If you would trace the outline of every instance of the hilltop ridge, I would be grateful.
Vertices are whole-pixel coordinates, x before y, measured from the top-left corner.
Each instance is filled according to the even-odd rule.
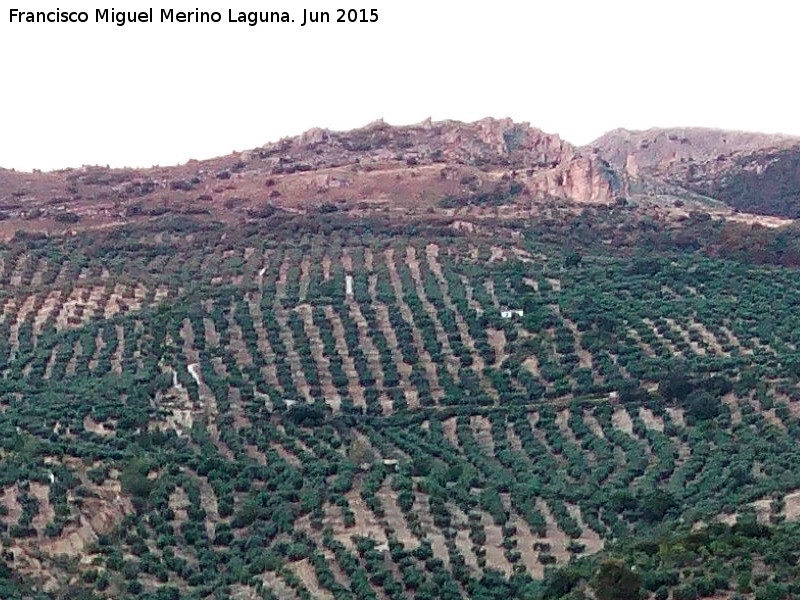
[[[800,137],[702,128],[655,128],[642,131],[619,129],[608,132],[583,148],[595,150],[612,165],[633,180],[653,180],[675,186],[722,201],[738,211],[794,218],[800,215]]]
[[[557,136],[508,119],[486,119],[473,123],[426,121],[417,125],[394,127],[379,121],[345,133],[318,128],[247,151],[175,166],[138,169],[87,167],[43,173],[0,172],[0,214],[24,228],[52,232],[98,226],[172,213],[206,214],[228,220],[268,206],[297,213],[333,205],[338,210],[388,210],[419,211],[475,206],[522,205],[554,199],[580,203],[612,204],[622,195],[624,183],[599,155],[579,149]]]
[[[668,213],[675,204],[698,201],[696,208],[724,217],[739,212],[783,218],[795,218],[800,212],[800,137],[692,128],[611,131],[583,148],[529,125],[508,119],[487,118],[471,123],[426,120],[413,125],[393,126],[379,120],[358,129],[343,132],[317,128],[249,150],[178,165],[139,169],[90,166],[43,173],[0,169],[0,236],[8,240],[17,230],[51,234],[118,225],[171,214],[186,214],[230,222],[276,210],[302,214],[316,211],[400,215],[404,218],[430,214],[482,218],[494,216],[501,209],[507,217],[536,215],[550,202],[611,207],[629,199]]]

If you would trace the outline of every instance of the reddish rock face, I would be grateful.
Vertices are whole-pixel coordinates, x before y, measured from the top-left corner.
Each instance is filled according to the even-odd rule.
[[[695,128],[681,129],[654,129],[643,131],[614,130],[602,136],[589,145],[616,168],[624,171],[631,180],[654,180],[683,188],[688,191],[722,201],[738,210],[752,213],[796,218],[800,216],[800,138],[789,136]]]
[[[623,129],[611,130],[585,147],[595,149],[613,165],[620,168],[625,166],[628,157],[633,157],[637,166],[644,170],[662,168],[671,163],[680,163],[690,161],[703,162],[734,153],[750,153],[760,150],[799,143],[800,139],[788,136],[698,128],[683,128],[661,129],[656,128],[642,131],[634,131]]]
[[[294,213],[355,211],[361,216],[372,211],[453,216],[453,210],[465,208],[474,217],[500,206],[523,211],[552,199],[577,204],[613,205],[623,198],[654,198],[658,202],[702,196],[719,200],[740,211],[794,218],[800,216],[800,138],[704,129],[677,129],[640,131],[614,130],[582,149],[525,123],[489,118],[472,123],[427,120],[417,125],[394,127],[380,121],[344,133],[319,128],[241,153],[169,167],[134,169],[85,167],[48,173],[24,173],[0,169],[0,239],[9,239],[17,230],[55,235],[117,225],[167,214],[184,214],[226,222],[271,214],[277,209]]]
[[[432,122],[428,120],[417,125],[393,127],[379,120],[361,129],[344,132],[335,132],[319,129],[312,129],[299,136],[268,145],[261,149],[262,153],[272,154],[277,152],[290,155],[292,160],[305,160],[317,168],[354,160],[359,157],[359,162],[374,161],[399,154],[422,161],[446,162],[469,165],[489,165],[537,168],[553,168],[555,164],[581,154],[577,149],[557,136],[545,133],[525,123],[516,123],[509,119],[498,120],[489,118],[473,123],[463,123],[454,121]]]
[[[611,203],[624,192],[624,180],[598,154],[576,148],[556,135],[548,134],[525,123],[516,123],[509,119],[486,119],[473,123],[447,121],[435,123],[428,120],[418,125],[403,127],[392,127],[379,120],[362,129],[341,133],[315,129],[297,137],[266,146],[261,152],[269,153],[280,152],[289,156],[291,160],[308,162],[315,169],[324,169],[347,164],[370,165],[393,159],[405,161],[408,166],[417,167],[438,164],[478,168],[486,175],[485,180],[509,175],[525,184],[532,199],[552,197],[578,202]],[[389,187],[382,192],[391,194]]]
[[[625,179],[595,152],[578,149],[557,136],[509,119],[485,119],[474,123],[426,121],[416,125],[395,128],[381,121],[344,133],[317,128],[252,150],[210,160],[194,161],[173,167],[141,169],[85,167],[48,173],[23,173],[0,169],[0,237],[7,237],[17,230],[62,233],[119,224],[168,213],[204,215],[223,220],[244,218],[249,212],[264,211],[264,204],[296,212],[383,208],[438,212],[442,198],[455,198],[460,206],[515,205],[522,208],[551,198],[577,203],[612,204],[625,192]]]

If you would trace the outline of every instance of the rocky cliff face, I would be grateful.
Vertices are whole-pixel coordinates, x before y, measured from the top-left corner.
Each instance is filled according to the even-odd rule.
[[[721,156],[714,160],[697,163],[686,163],[673,167],[665,176],[690,190],[720,199],[740,211],[793,218],[800,218],[800,143],[786,147],[775,147],[749,152],[742,152]]]
[[[643,131],[614,130],[597,139],[587,147],[595,150],[606,160],[634,181],[646,178],[654,179],[723,201],[735,209],[754,213],[795,218],[800,216],[800,138],[778,135],[691,128],[687,129],[654,129]]]
[[[464,123],[453,121],[434,122],[427,120],[414,126],[394,127],[380,121],[374,122],[363,128],[345,132],[334,132],[322,129],[312,129],[297,137],[285,139],[257,150],[262,156],[280,154],[308,160],[317,168],[344,163],[378,161],[401,158],[407,161],[453,163],[475,166],[502,166],[522,168],[529,167],[533,168],[552,167],[562,160],[578,153],[575,148],[555,135],[547,134],[525,123],[519,124],[507,119],[486,119],[473,123]]]
[[[702,162],[737,153],[750,153],[764,149],[785,146],[800,142],[800,138],[794,138],[789,136],[699,128],[673,128],[663,129],[655,128],[642,131],[634,131],[623,129],[612,130],[586,146],[585,149],[594,149],[614,166],[622,169],[631,164],[645,172],[652,170],[655,172],[662,171],[670,165],[683,163],[691,161]]]
[[[8,236],[3,227],[53,231],[78,230],[88,225],[96,227],[170,213],[209,215],[215,218],[236,218],[268,207],[299,212],[319,210],[395,210],[435,212],[443,208],[441,201],[448,198],[447,206],[478,212],[499,206],[525,208],[550,199],[579,203],[612,204],[625,194],[625,180],[596,152],[577,148],[557,136],[509,119],[485,119],[474,123],[426,121],[416,125],[395,128],[381,121],[353,131],[339,132],[316,128],[294,137],[228,156],[171,167],[144,169],[118,169],[86,167],[49,173],[24,173],[0,170],[0,237]]]
[[[169,167],[134,170],[86,167],[49,173],[24,173],[0,169],[0,238],[7,238],[18,230],[60,232],[107,226],[165,214],[207,215],[213,219],[240,219],[278,209],[295,212],[332,211],[397,211],[408,215],[437,213],[486,216],[499,206],[526,211],[554,198],[565,202],[613,205],[622,198],[646,197],[671,204],[671,199],[710,197],[741,211],[794,218],[800,216],[800,138],[707,129],[653,129],[645,131],[614,130],[581,148],[524,123],[488,118],[472,123],[427,120],[414,126],[393,127],[380,120],[346,133],[316,128],[302,134],[236,154]]]
[[[433,122],[429,120],[414,126],[393,127],[379,121],[359,130],[341,132],[313,129],[297,137],[266,146],[258,150],[261,156],[279,154],[284,164],[303,163],[302,168],[322,169],[349,164],[369,165],[390,161],[401,161],[412,167],[446,164],[480,169],[485,173],[506,174],[524,183],[532,197],[554,197],[580,202],[611,203],[624,192],[624,180],[596,153],[580,150],[555,135],[548,134],[525,123],[516,123],[509,119],[485,119],[474,123],[464,123],[453,121]]]

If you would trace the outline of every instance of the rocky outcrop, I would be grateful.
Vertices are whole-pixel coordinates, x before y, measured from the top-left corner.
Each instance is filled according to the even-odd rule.
[[[359,129],[347,132],[332,132],[315,128],[295,138],[285,139],[260,149],[261,156],[277,157],[277,172],[301,168],[323,169],[350,164],[367,165],[401,160],[411,167],[442,164],[476,167],[488,172],[498,170],[502,173],[510,173],[524,183],[532,195],[559,198],[581,202],[612,202],[624,192],[624,179],[596,153],[578,149],[556,135],[548,134],[525,123],[517,123],[510,119],[487,118],[473,123],[451,121],[433,122],[429,119],[417,125],[393,127],[380,120]]]
[[[788,146],[800,142],[800,138],[790,136],[700,128],[671,128],[665,129],[656,128],[640,131],[617,129],[610,131],[586,146],[585,149],[594,149],[614,166],[623,169],[631,160],[637,169],[652,173],[663,172],[669,165],[690,162],[703,162],[738,153],[750,153],[764,149]]]
[[[359,129],[346,132],[332,132],[320,129],[312,129],[297,137],[285,139],[261,148],[262,155],[273,156],[278,153],[283,155],[284,162],[297,162],[304,159],[318,167],[333,164],[350,163],[357,157],[360,163],[401,156],[422,161],[451,162],[464,164],[530,167],[550,167],[579,153],[575,148],[555,135],[547,134],[524,123],[516,123],[509,119],[487,119],[471,123],[451,121],[433,122],[429,120],[416,125],[397,127],[391,126],[380,120]]]
[[[767,215],[795,218],[800,218],[800,143],[792,146],[765,149],[748,153],[737,153],[721,157],[716,160],[678,165],[663,175],[671,181],[678,182],[686,188],[722,200],[739,211]]]
[[[167,213],[225,220],[264,213],[265,206],[295,212],[314,212],[322,205],[328,210],[382,210],[386,206],[406,210],[407,216],[439,210],[443,199],[455,198],[459,207],[492,207],[513,204],[528,208],[533,203],[555,198],[571,202],[612,204],[626,193],[626,175],[608,164],[599,153],[575,147],[558,136],[514,120],[488,118],[472,123],[427,120],[415,125],[396,127],[379,120],[362,128],[344,132],[318,128],[247,151],[205,161],[190,161],[183,165],[145,169],[115,169],[104,167],[85,167],[49,173],[22,173],[0,170],[0,237],[11,238],[17,231],[56,234],[162,216]]]
[[[655,180],[722,201],[737,210],[759,214],[796,218],[800,216],[800,137],[707,129],[654,129],[643,131],[614,130],[597,139],[589,146],[633,180]]]

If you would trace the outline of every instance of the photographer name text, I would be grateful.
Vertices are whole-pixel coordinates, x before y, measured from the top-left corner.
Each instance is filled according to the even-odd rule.
[[[94,11],[72,11],[57,9],[49,11],[30,11],[11,8],[9,12],[9,20],[11,24],[71,23],[75,24],[96,23],[113,24],[120,27],[133,24],[171,23],[184,24],[218,24],[222,23],[243,24],[253,27],[262,24],[294,24],[303,27],[319,24],[370,24],[379,22],[378,8],[341,8],[323,11],[313,11],[306,9],[291,12],[275,10],[269,11],[239,11],[231,8],[221,11],[181,11],[173,9],[149,9],[137,11],[119,11],[112,8],[95,9]]]

